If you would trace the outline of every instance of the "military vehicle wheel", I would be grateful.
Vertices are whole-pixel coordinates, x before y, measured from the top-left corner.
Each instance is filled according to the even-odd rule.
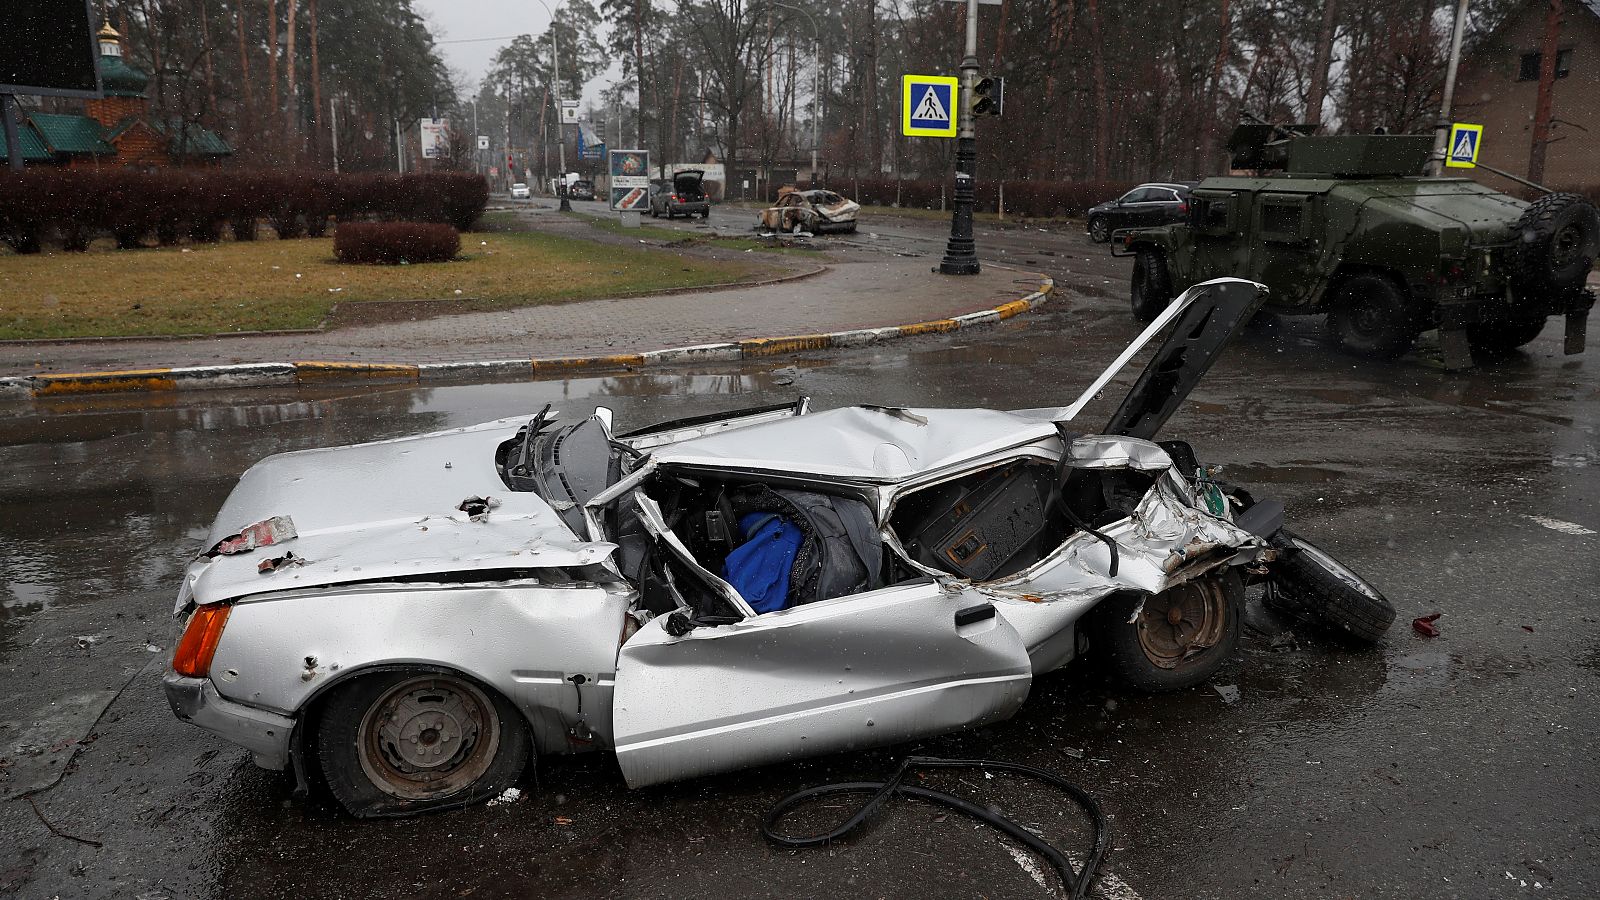
[[[1165,253],[1156,249],[1141,249],[1137,251],[1131,284],[1131,302],[1134,318],[1141,322],[1151,322],[1171,303],[1174,296],[1167,267]]]
[[[1518,284],[1522,290],[1535,293],[1557,292],[1582,288],[1595,259],[1600,256],[1600,212],[1583,196],[1567,193],[1552,193],[1531,204],[1513,226],[1513,231],[1521,235],[1521,250],[1517,263]]]
[[[1102,216],[1091,217],[1088,223],[1088,232],[1093,242],[1100,243],[1107,243],[1110,239],[1111,231],[1108,221]]]
[[[1508,353],[1534,340],[1543,330],[1548,320],[1541,318],[1527,321],[1494,322],[1472,325],[1467,328],[1467,337],[1473,352],[1490,356]]]
[[[1347,278],[1340,285],[1326,322],[1345,349],[1359,354],[1381,358],[1395,358],[1411,348],[1420,330],[1416,325],[1405,292],[1388,277],[1374,273],[1364,273]]]

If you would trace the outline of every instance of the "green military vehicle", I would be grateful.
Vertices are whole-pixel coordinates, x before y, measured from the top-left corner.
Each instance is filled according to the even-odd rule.
[[[1566,316],[1566,353],[1582,353],[1588,312],[1596,298],[1584,285],[1600,249],[1600,213],[1580,195],[1551,192],[1531,204],[1460,177],[1424,177],[1434,140],[1428,135],[1314,136],[1258,122],[1246,122],[1229,139],[1234,169],[1254,174],[1209,177],[1192,191],[1186,223],[1118,232],[1112,240],[1113,254],[1136,256],[1131,289],[1133,314],[1143,322],[1152,319],[1183,289],[1207,279],[1231,275],[1265,283],[1272,292],[1267,308],[1281,314],[1326,314],[1328,326],[1346,349],[1367,355],[1392,358],[1408,350],[1421,332],[1437,327],[1447,368],[1468,368],[1474,355],[1503,353],[1534,340],[1550,315]]]

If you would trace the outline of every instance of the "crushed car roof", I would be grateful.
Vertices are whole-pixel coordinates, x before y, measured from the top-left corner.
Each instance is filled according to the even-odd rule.
[[[887,482],[899,481],[989,452],[1027,444],[1056,435],[1055,425],[1046,419],[987,409],[934,409],[857,406],[831,410],[687,440],[655,450],[652,456],[661,464],[791,473],[822,477]]]

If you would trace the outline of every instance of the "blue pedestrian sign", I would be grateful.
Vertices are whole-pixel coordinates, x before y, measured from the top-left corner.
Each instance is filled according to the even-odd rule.
[[[904,75],[902,81],[902,133],[908,136],[943,137],[957,137],[959,90],[959,79],[955,77],[922,75]]]
[[[1464,168],[1475,168],[1481,142],[1483,126],[1474,124],[1454,123],[1450,130],[1445,163],[1447,167]]]

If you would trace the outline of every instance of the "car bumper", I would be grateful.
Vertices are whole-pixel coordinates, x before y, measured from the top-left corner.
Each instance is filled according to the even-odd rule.
[[[688,215],[704,213],[709,210],[709,202],[693,202],[685,203],[669,202],[667,206],[670,213],[681,215]]]
[[[295,723],[294,719],[227,700],[220,695],[210,679],[189,678],[168,670],[163,679],[163,689],[173,712],[179,719],[202,728],[249,750],[258,766],[273,770],[282,770],[288,766],[290,759],[290,741]]]

